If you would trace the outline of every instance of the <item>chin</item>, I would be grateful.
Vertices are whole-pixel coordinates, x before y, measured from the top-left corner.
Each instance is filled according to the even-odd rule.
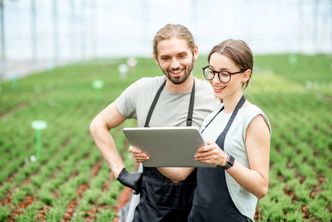
[[[215,97],[220,100],[222,101],[224,97],[220,94],[215,93]]]
[[[168,79],[174,84],[182,84],[184,82],[183,78],[180,78],[172,77]]]
[[[174,84],[181,84],[183,83],[188,79],[189,75],[190,74],[185,73],[185,75],[182,75],[178,77],[171,76],[170,74],[167,75],[168,79]]]

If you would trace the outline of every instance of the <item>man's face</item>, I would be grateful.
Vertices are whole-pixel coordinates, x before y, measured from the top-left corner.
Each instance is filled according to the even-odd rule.
[[[197,59],[198,51],[196,47],[193,54],[191,50],[190,50],[185,40],[176,38],[172,38],[172,39],[160,41],[158,44],[157,49],[158,55],[155,55],[155,59],[158,64],[165,75],[172,83],[177,84],[182,84],[188,77],[191,73],[193,68],[194,62]]]

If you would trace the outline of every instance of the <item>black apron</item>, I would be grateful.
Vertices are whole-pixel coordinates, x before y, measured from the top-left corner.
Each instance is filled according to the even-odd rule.
[[[156,167],[144,167],[143,169],[142,190],[139,203],[134,212],[134,222],[186,222],[191,209],[193,196],[196,185],[196,170],[189,175],[185,181],[179,183],[175,183],[160,173]],[[162,91],[166,83],[165,81],[158,90],[149,110],[144,127],[149,127],[150,120],[154,109]],[[194,107],[195,91],[195,81],[192,88],[186,124],[187,126],[191,126],[193,121],[192,119]]]
[[[193,222],[245,222],[249,220],[240,213],[234,204],[229,193],[226,182],[225,174],[225,170],[221,167],[214,168],[197,168],[197,188],[195,192],[194,197],[192,209],[189,216],[188,221]],[[242,96],[236,107],[223,131],[219,136],[216,141],[216,142],[221,149],[224,150],[224,144],[226,135],[229,129],[239,110],[245,102],[245,98]],[[202,131],[203,132],[206,128],[213,120],[224,108],[223,106],[218,112],[212,119],[204,128]]]

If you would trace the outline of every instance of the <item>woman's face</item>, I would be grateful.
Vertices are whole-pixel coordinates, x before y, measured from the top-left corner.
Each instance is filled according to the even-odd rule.
[[[235,74],[234,75],[230,74],[230,80],[226,83],[219,80],[227,79],[227,74],[231,73],[235,73],[240,71],[240,69],[232,60],[225,56],[221,54],[217,53],[213,53],[210,58],[209,66],[211,70],[219,72],[220,77],[219,79],[216,72],[213,78],[210,82],[213,88],[216,97],[220,99],[224,99],[235,94],[240,90],[242,90],[242,83],[248,80],[247,75],[243,75],[246,71]]]

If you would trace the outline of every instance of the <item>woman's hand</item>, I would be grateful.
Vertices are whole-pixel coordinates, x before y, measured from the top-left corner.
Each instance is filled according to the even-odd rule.
[[[196,153],[195,156],[195,160],[205,163],[211,164],[217,166],[225,166],[226,164],[227,155],[216,143],[209,141],[207,141],[206,145],[199,148]]]
[[[145,161],[149,159],[149,156],[141,150],[139,148],[132,146],[129,147],[129,152],[132,153],[132,154],[134,158],[137,163],[143,163],[141,162]]]

